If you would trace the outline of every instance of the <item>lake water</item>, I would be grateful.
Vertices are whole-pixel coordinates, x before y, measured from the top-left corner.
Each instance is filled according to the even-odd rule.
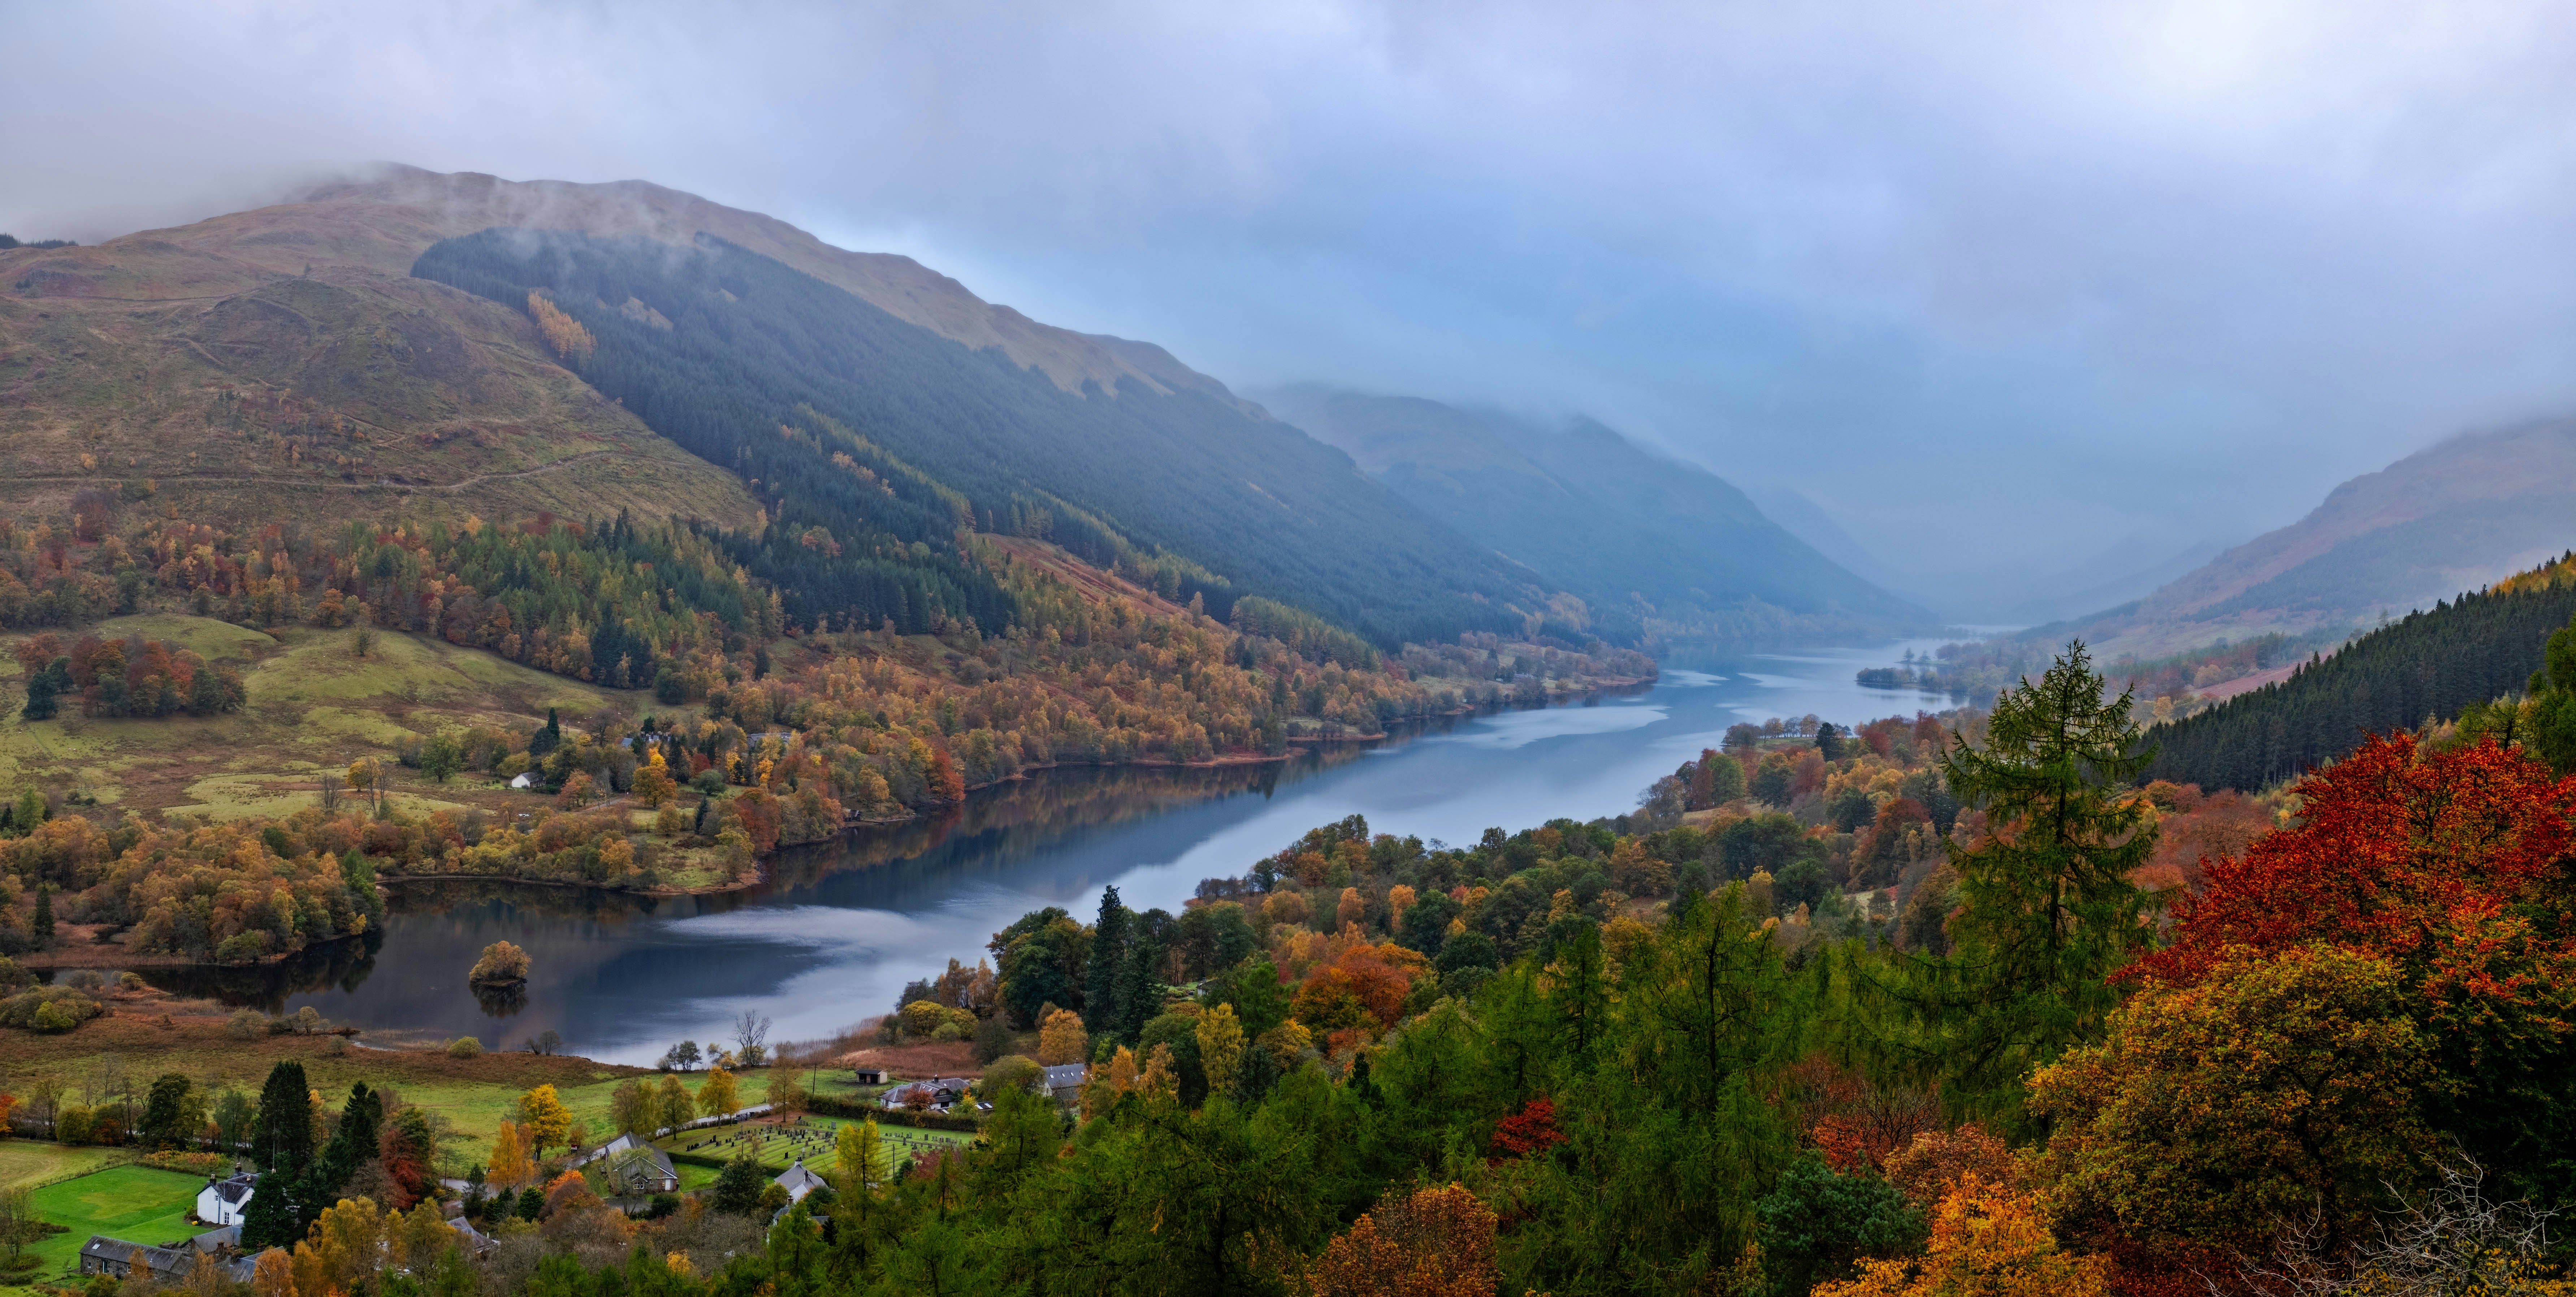
[[[1584,819],[1630,811],[1648,784],[1717,742],[1730,723],[1812,713],[1839,724],[1953,705],[1944,697],[1858,688],[1853,673],[1942,641],[1908,641],[1760,656],[1702,671],[1669,670],[1658,684],[1629,694],[1445,721],[1374,745],[1330,747],[1288,762],[1201,770],[1054,770],[977,794],[942,820],[873,831],[781,854],[761,888],[725,896],[647,899],[568,888],[473,882],[418,883],[388,888],[393,910],[377,938],[334,946],[293,967],[150,974],[161,985],[288,1013],[307,1004],[388,1044],[475,1034],[488,1046],[513,1048],[551,1028],[569,1051],[611,1061],[650,1063],[674,1040],[730,1038],[726,1024],[746,1007],[773,1017],[773,1040],[816,1039],[891,1008],[907,980],[936,974],[952,956],[972,964],[992,934],[1029,910],[1054,904],[1088,920],[1105,885],[1117,885],[1129,907],[1178,909],[1203,877],[1236,875],[1314,826],[1360,813],[1374,830],[1469,844],[1489,825],[1515,830],[1561,816]],[[463,979],[483,945],[506,937],[528,951],[534,963],[523,1003],[480,1004]]]

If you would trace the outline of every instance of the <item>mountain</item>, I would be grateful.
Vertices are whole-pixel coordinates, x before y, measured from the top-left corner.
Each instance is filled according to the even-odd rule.
[[[1264,596],[1359,630],[1381,645],[1519,627],[1553,595],[1531,575],[1404,506],[1349,462],[1151,344],[1041,325],[903,257],[837,250],[785,223],[642,182],[587,185],[393,169],[365,182],[326,185],[285,203],[86,247],[0,251],[0,424],[27,470],[0,487],[0,508],[61,513],[86,489],[221,525],[565,516],[699,519],[774,549],[773,523],[799,519],[874,545],[825,577],[779,582],[826,613],[915,624],[992,607],[996,590],[961,567],[960,528],[1041,535],[1225,616],[1238,596]],[[614,261],[628,289],[602,302],[532,273],[508,292],[470,293],[411,272],[434,249],[488,230],[541,230],[589,274]],[[541,287],[598,341],[579,357],[546,340],[527,290]],[[791,423],[817,438],[807,459],[768,439]],[[644,389],[686,355],[692,390]],[[874,474],[823,488],[834,453]],[[704,296],[709,274],[761,295]],[[810,554],[771,555],[779,568],[814,565]]]
[[[1228,616],[1238,596],[1259,596],[1319,613],[1388,647],[1475,631],[1515,630],[1547,593],[1537,581],[1402,504],[1356,471],[1349,457],[1219,391],[1194,384],[1088,378],[1074,391],[994,346],[971,348],[773,259],[707,234],[682,247],[635,237],[501,228],[432,245],[414,264],[414,273],[488,298],[566,314],[583,342],[565,361],[592,384],[705,458],[737,466],[772,507],[768,562],[790,589],[794,618],[904,616],[860,581],[784,580],[819,545],[890,557],[888,546],[940,550],[958,528],[1051,540],[1099,565],[1149,573],[1163,594]]]
[[[1852,574],[1766,517],[1741,491],[1712,473],[1650,454],[1597,421],[1578,418],[1559,428],[1415,398],[1369,395],[1314,385],[1300,385],[1256,394],[1277,415],[1350,454],[1360,467],[1413,507],[1583,600],[1586,628],[1620,642],[1654,642],[1668,647],[1711,646],[1765,635],[1845,632],[1927,622],[1932,615]]]
[[[2225,638],[2279,631],[2296,633],[2369,623],[2478,588],[2576,547],[2576,419],[2559,419],[2452,437],[2380,470],[2345,482],[2299,521],[2227,550],[2134,602],[2029,632],[2058,640],[2081,634],[2105,653],[2152,657]]]

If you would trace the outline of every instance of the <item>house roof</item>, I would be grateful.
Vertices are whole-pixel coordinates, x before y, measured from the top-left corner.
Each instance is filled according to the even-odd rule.
[[[1071,1063],[1044,1067],[1045,1082],[1049,1089],[1059,1089],[1081,1085],[1087,1078],[1087,1064]]]
[[[773,1181],[793,1194],[799,1191],[823,1187],[827,1184],[821,1177],[804,1167],[800,1158]]]
[[[615,1173],[638,1167],[650,1171],[660,1177],[676,1177],[675,1165],[664,1151],[648,1144],[632,1144],[609,1153],[607,1161],[611,1172]]]
[[[210,1179],[208,1187],[213,1190],[222,1201],[237,1205],[249,1197],[255,1188],[256,1173],[242,1173],[220,1181]]]

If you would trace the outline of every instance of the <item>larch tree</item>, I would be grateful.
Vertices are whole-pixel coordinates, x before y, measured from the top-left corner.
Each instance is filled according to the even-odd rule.
[[[1917,1042],[1941,1071],[1954,1100],[1972,1108],[2011,1113],[2029,1071],[2098,1036],[2120,996],[2106,979],[2148,945],[2144,895],[2129,878],[2152,855],[2156,831],[2145,804],[2122,790],[2148,761],[2127,693],[2109,699],[2082,643],[2075,640],[2036,683],[2027,680],[1997,697],[1982,747],[1957,742],[1940,758],[1939,769],[1961,802],[1983,810],[1991,830],[1971,845],[1946,843],[1964,909],[1949,922],[1950,955],[1912,960],[1905,996],[1930,1027],[1930,1039]]]

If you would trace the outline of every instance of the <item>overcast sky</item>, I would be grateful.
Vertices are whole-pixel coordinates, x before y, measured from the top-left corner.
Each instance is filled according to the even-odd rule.
[[[2333,484],[2459,430],[2576,409],[2576,4],[2532,2],[2075,4],[974,4],[730,7],[714,4],[0,4],[0,231],[89,239],[204,216],[274,195],[292,177],[380,159],[523,178],[648,179],[789,219],[845,246],[906,252],[1041,320],[1148,339],[1240,387],[1307,379],[1541,412],[1584,411],[1747,485],[1802,489],[1891,564],[1929,568],[2090,553],[2119,536],[2239,538],[2301,515]]]

